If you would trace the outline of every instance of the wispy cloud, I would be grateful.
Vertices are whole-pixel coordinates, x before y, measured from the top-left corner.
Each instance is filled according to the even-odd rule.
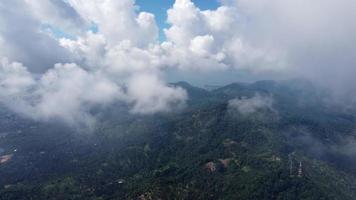
[[[273,98],[270,96],[261,96],[260,94],[256,94],[256,95],[250,98],[244,97],[233,99],[228,102],[228,104],[229,108],[238,112],[242,114],[243,115],[248,115],[253,114],[260,111],[264,109],[273,110],[274,110],[272,106],[273,102]]]

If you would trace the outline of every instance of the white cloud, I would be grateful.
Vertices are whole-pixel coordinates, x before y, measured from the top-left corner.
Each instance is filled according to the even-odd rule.
[[[160,67],[162,62],[160,46],[157,41],[158,31],[153,15],[145,12],[138,12],[133,0],[117,1],[110,0],[100,1],[89,1],[72,0],[65,2],[57,2],[49,0],[42,0],[41,2],[23,1],[15,1],[7,6],[18,5],[28,16],[22,18],[22,13],[15,10],[15,6],[7,12],[11,12],[13,18],[4,16],[5,20],[1,20],[0,38],[4,38],[1,47],[10,49],[0,57],[8,57],[12,60],[18,59],[22,61],[20,49],[26,57],[32,52],[21,47],[31,48],[36,46],[34,42],[44,41],[39,45],[46,45],[45,48],[31,53],[43,53],[45,59],[55,60],[63,55],[61,53],[48,55],[51,50],[61,49],[70,55],[66,61],[74,61],[79,64],[58,64],[54,61],[44,67],[41,61],[34,61],[38,57],[33,56],[27,63],[36,63],[28,68],[19,63],[9,63],[6,59],[2,62],[0,74],[2,101],[15,111],[37,120],[44,120],[59,119],[73,125],[75,124],[91,126],[95,121],[91,113],[93,107],[109,105],[114,102],[120,101],[132,105],[132,112],[140,114],[151,114],[157,112],[165,112],[173,109],[169,106],[182,105],[187,97],[184,89],[168,87],[159,77]],[[23,44],[10,34],[5,27],[11,20],[26,24],[23,33],[27,39],[39,38],[30,42],[32,44]],[[76,38],[57,38],[40,31],[41,25],[45,23],[55,27],[60,27],[77,33]],[[76,23],[86,21],[86,24],[95,23],[98,27],[98,32],[87,31],[83,26],[76,27]],[[34,75],[30,71],[36,71],[38,63],[42,66],[42,74]],[[128,86],[126,91],[121,87],[126,81]],[[17,50],[11,52],[11,42]],[[12,33],[20,34],[16,29]],[[75,17],[76,21],[69,21]],[[140,92],[143,88],[144,92]]]
[[[135,46],[144,47],[154,41],[158,38],[158,28],[154,19],[154,15],[144,12],[137,13],[133,0],[122,0],[118,1],[114,0],[94,0],[90,1],[80,0],[68,0],[69,4],[85,19],[90,22],[93,22],[98,25],[100,33],[104,35],[110,47],[117,45],[124,40],[128,40]]]
[[[41,26],[41,22],[34,15],[34,11],[30,9],[24,1],[20,0],[14,0],[10,1],[0,1],[0,37],[2,41],[0,44],[0,58],[7,57],[11,60],[15,60],[29,66],[31,72],[42,72],[51,67],[54,63],[70,61],[70,54],[65,49],[61,47],[55,39],[40,30]]]
[[[355,3],[350,0],[317,0],[313,1],[305,0],[272,0],[267,2],[256,0],[222,0],[222,5],[214,10],[201,10],[190,0],[177,0],[168,13],[167,21],[171,26],[164,31],[167,40],[161,43],[158,40],[158,28],[153,14],[139,11],[134,0],[93,0],[89,1],[79,0],[56,1],[52,0],[31,1],[27,0],[0,1],[0,59],[5,57],[20,63],[10,63],[4,60],[0,69],[0,92],[4,102],[18,102],[17,111],[23,109],[25,113],[36,113],[35,108],[39,113],[36,118],[48,118],[57,117],[74,121],[81,118],[91,118],[89,111],[92,105],[107,105],[114,101],[123,101],[133,106],[132,112],[144,114],[171,110],[171,106],[182,103],[187,98],[183,89],[168,87],[160,76],[167,69],[172,68],[185,71],[196,70],[201,71],[235,69],[254,73],[275,72],[287,72],[296,76],[303,75],[322,82],[338,89],[342,88],[355,89],[354,79],[356,47],[352,44],[356,42]],[[59,38],[40,29],[44,23],[76,35],[72,38]],[[89,25],[94,23],[98,27],[98,31],[88,31]],[[127,92],[122,89],[121,85],[127,82],[128,88]],[[251,109],[257,109],[253,103]],[[58,103],[63,106],[59,110]],[[40,73],[37,77],[33,72]]]
[[[256,95],[250,98],[245,97],[239,98],[234,99],[229,101],[228,105],[230,109],[235,110],[244,115],[249,115],[257,112],[261,110],[262,109],[266,109],[273,110],[272,106],[273,102],[273,98],[270,96],[262,96],[258,94],[256,94]]]
[[[356,41],[356,14],[354,11],[356,8],[356,2],[351,0],[316,0],[312,1],[306,0],[273,0],[269,1],[251,0],[227,0],[224,5],[236,8],[244,24],[243,30],[239,32],[243,35],[244,41],[247,41],[254,46],[266,48],[278,53],[273,56],[279,59],[290,73],[299,76],[303,76],[319,82],[328,87],[335,89],[334,91],[345,92],[345,89],[350,91],[355,90],[354,83],[355,64],[356,47],[353,45]],[[277,56],[283,52],[282,57]]]
[[[204,36],[198,36],[191,40],[190,43],[189,49],[195,54],[199,56],[204,57],[210,55],[213,50],[214,41],[214,37],[210,35],[206,35]]]
[[[82,117],[88,118],[88,110],[94,105],[106,105],[120,98],[122,96],[120,87],[99,73],[89,73],[78,66],[74,64],[57,64],[54,68],[45,73],[38,82],[37,91],[36,91],[40,97],[36,109],[41,115],[40,117],[48,118],[57,117],[74,122],[78,121]]]
[[[164,61],[162,54],[162,50],[158,42],[158,29],[154,17],[151,13],[143,12],[138,12],[133,0],[116,1],[112,0],[107,0],[101,1],[95,0],[90,2],[78,0],[68,0],[69,4],[85,19],[89,22],[93,22],[98,25],[98,32],[94,33],[90,31],[80,36],[76,39],[60,39],[60,44],[74,54],[77,62],[83,63],[84,66],[92,68],[94,70],[100,70],[109,72],[117,76],[122,77],[129,76],[136,72],[147,71],[151,72],[159,70],[163,65]]]
[[[4,58],[1,62],[0,69],[0,94],[3,98],[5,97],[22,94],[23,93],[31,87],[34,83],[34,81],[31,75],[24,66],[20,63],[9,63],[8,60]]]
[[[155,74],[135,74],[129,77],[126,88],[117,81],[103,71],[88,71],[75,64],[57,64],[51,69],[36,79],[21,63],[10,63],[4,58],[0,66],[0,92],[1,102],[8,106],[15,111],[36,120],[49,120],[58,119],[74,126],[79,126],[92,127],[96,121],[91,113],[91,108],[101,106],[109,106],[116,101],[124,102],[131,106],[131,112],[137,114],[151,114],[159,112],[167,112],[183,106],[187,96],[186,92],[182,88],[168,86]]]
[[[261,74],[267,74],[272,73],[297,77],[305,77],[318,82],[334,90],[335,93],[350,93],[356,89],[353,75],[356,71],[354,58],[356,54],[356,48],[354,44],[356,40],[356,12],[356,2],[351,0],[317,0],[313,1],[305,0],[274,0],[270,1],[250,0],[222,0],[222,5],[214,10],[199,10],[191,0],[176,0],[175,4],[168,12],[168,22],[172,26],[165,30],[167,41],[170,45],[169,51],[174,53],[167,53],[179,69],[193,69],[197,68],[201,70],[224,69],[231,68]],[[204,36],[205,42],[201,42]]]
[[[86,67],[91,68],[100,68],[105,63],[104,59],[106,52],[106,40],[104,36],[100,34],[95,34],[90,31],[84,35],[79,37],[75,40],[65,38],[61,38],[59,41],[60,45],[70,51],[77,62],[83,63]]]
[[[169,87],[164,83],[158,79],[155,75],[147,74],[140,74],[131,78],[128,83],[128,93],[129,101],[133,102],[134,105],[132,111],[133,113],[146,114],[152,114],[157,112],[168,111],[179,108],[182,106],[187,98],[187,93],[182,89],[178,87]]]
[[[181,58],[176,61],[176,65],[184,69],[217,70],[224,70],[228,68],[242,69],[246,69],[254,72],[266,70],[273,70],[281,68],[282,61],[278,61],[283,54],[278,54],[271,49],[266,49],[262,46],[253,46],[249,41],[244,39],[243,30],[244,21],[241,18],[236,7],[232,6],[222,6],[214,10],[201,10],[195,6],[193,2],[189,0],[179,1],[177,0],[172,8],[168,12],[168,22],[172,26],[165,30],[167,41],[171,43],[172,59]]]
[[[49,70],[36,80],[21,63],[8,63],[5,59],[1,66],[0,86],[2,101],[16,111],[35,119],[41,120],[60,119],[73,125],[76,123],[84,123],[88,126],[93,120],[89,112],[92,105],[107,105],[116,100],[122,98],[121,88],[116,84],[99,73],[89,73],[78,66],[74,64],[56,64],[54,68]]]
[[[60,0],[35,0],[37,1],[29,0],[23,0],[27,5],[33,14],[33,16],[43,24],[53,25],[54,26],[72,34],[79,34],[83,30],[87,29],[91,24],[85,22],[79,15],[69,4],[64,1]]]

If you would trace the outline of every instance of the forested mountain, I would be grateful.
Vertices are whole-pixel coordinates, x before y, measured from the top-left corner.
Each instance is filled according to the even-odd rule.
[[[202,200],[215,199],[296,199],[340,199],[351,200],[356,198],[356,112],[329,100],[327,91],[322,91],[309,82],[298,80],[291,81],[260,81],[252,84],[235,83],[210,91],[195,87],[183,82],[171,84],[172,87],[182,87],[187,91],[189,98],[184,107],[175,109],[171,112],[152,115],[132,115],[124,105],[117,105],[92,111],[97,121],[95,127],[91,130],[69,127],[59,122],[36,122],[11,112],[3,106],[0,111],[0,200],[24,199],[93,199],[137,199],[142,200],[173,199]]]

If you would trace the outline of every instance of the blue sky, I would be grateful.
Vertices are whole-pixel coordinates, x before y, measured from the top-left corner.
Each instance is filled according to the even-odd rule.
[[[153,13],[155,16],[156,21],[158,26],[159,26],[160,32],[159,38],[161,42],[165,40],[164,29],[169,27],[169,24],[166,23],[167,15],[167,10],[173,6],[175,0],[134,0],[136,1],[136,5],[139,6],[140,10],[138,11],[143,11],[151,13]],[[50,31],[55,36],[59,38],[63,38],[61,37],[73,39],[75,38],[75,36],[65,32],[57,27],[52,26],[48,24],[44,24],[41,28],[41,30],[48,31]],[[202,10],[212,9],[216,9],[220,4],[217,0],[193,0],[194,4]],[[96,32],[97,28],[95,25],[90,28],[95,32]]]
[[[167,13],[166,13],[169,8],[173,6],[174,2],[174,0],[136,0],[136,4],[140,7],[140,11],[144,11],[152,13],[155,15],[157,23],[160,28],[160,39],[162,40],[164,39],[163,30],[164,28],[168,27],[168,24],[166,23]],[[218,7],[220,5],[219,4],[218,0],[193,0],[194,4],[202,10],[210,9],[214,9]]]

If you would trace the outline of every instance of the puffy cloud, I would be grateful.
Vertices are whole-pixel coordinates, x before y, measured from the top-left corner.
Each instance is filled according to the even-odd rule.
[[[180,46],[189,45],[189,42],[195,37],[201,35],[205,35],[210,34],[217,38],[221,39],[225,38],[229,38],[234,34],[231,30],[232,27],[238,28],[238,16],[235,9],[232,7],[223,6],[218,8],[215,10],[210,10],[202,11],[194,5],[192,1],[189,0],[185,1],[176,1],[172,8],[167,11],[168,17],[167,22],[172,25],[170,28],[165,30],[168,41],[171,41]]]
[[[352,45],[356,40],[355,32],[356,28],[354,9],[356,4],[350,0],[342,0],[337,2],[333,0],[297,1],[274,0],[267,2],[255,0],[222,0],[222,5],[215,10],[201,10],[190,0],[176,0],[172,8],[167,11],[170,27],[164,30],[167,39],[161,43],[158,40],[158,29],[153,15],[146,12],[140,12],[136,6],[134,0],[94,0],[90,1],[78,0],[44,0],[38,1],[22,0],[0,1],[0,58],[6,57],[20,63],[9,63],[5,59],[0,67],[0,89],[2,101],[13,102],[8,99],[15,99],[20,106],[13,109],[22,109],[27,113],[39,113],[36,118],[46,119],[56,117],[74,121],[81,118],[91,118],[90,107],[97,105],[107,105],[114,101],[123,101],[131,105],[133,113],[151,113],[171,110],[172,105],[181,104],[187,98],[185,92],[178,88],[168,87],[160,76],[167,69],[188,71],[193,70],[238,70],[262,73],[271,71],[287,73],[297,76],[306,76],[320,81],[338,89],[343,88],[355,88],[354,80],[356,48]],[[245,110],[259,109],[257,105],[260,100],[256,96]],[[53,28],[51,35],[43,28],[43,24]],[[97,26],[97,30],[88,30],[91,23]],[[121,88],[127,82],[127,91]],[[55,33],[57,28],[65,33]],[[72,37],[64,37],[67,31]],[[56,64],[57,63],[76,63],[74,64]],[[36,76],[33,72],[41,73]],[[58,104],[63,106],[60,110]]]
[[[183,69],[190,68],[204,70],[224,70],[228,68],[241,69],[247,69],[253,72],[267,70],[273,70],[282,66],[282,61],[280,61],[280,54],[262,46],[254,46],[249,41],[244,39],[243,30],[244,22],[241,18],[236,7],[232,6],[222,6],[214,10],[201,10],[195,6],[193,2],[189,0],[177,0],[173,6],[168,12],[168,22],[172,26],[165,31],[167,42],[171,43],[171,47],[169,51],[175,52],[171,54],[173,60],[177,58],[176,65]]]
[[[1,102],[8,106],[15,111],[36,120],[47,120],[59,119],[71,125],[89,128],[95,124],[95,119],[91,112],[92,107],[110,106],[114,102],[124,102],[131,106],[131,112],[137,114],[151,114],[159,112],[167,112],[183,106],[187,96],[186,92],[182,88],[167,86],[156,74],[135,74],[130,77],[125,87],[109,75],[102,71],[88,71],[75,64],[57,64],[51,69],[39,77],[35,77],[20,63],[10,63],[4,58],[0,66],[0,92]]]
[[[86,2],[79,0],[60,1],[44,0],[37,2],[16,0],[5,6],[13,6],[6,12],[12,16],[1,18],[0,49],[7,48],[0,57],[8,57],[12,60],[18,60],[30,65],[29,69],[20,63],[10,63],[4,59],[0,67],[1,101],[17,112],[37,120],[46,120],[59,119],[73,125],[90,127],[96,121],[91,113],[93,107],[106,106],[118,101],[132,105],[132,113],[143,114],[150,114],[158,112],[164,112],[172,110],[170,106],[183,105],[187,95],[183,89],[170,87],[158,76],[162,60],[161,54],[162,50],[157,41],[158,31],[153,15],[145,12],[138,12],[133,0],[115,1],[111,0]],[[44,23],[55,28],[59,27],[74,33],[76,37],[68,38],[48,34],[41,29]],[[5,27],[13,21],[24,23],[23,33],[25,39],[23,44],[10,34],[14,33],[20,34],[19,30],[8,31]],[[74,61],[78,64],[56,64],[60,57],[69,54],[63,62]],[[94,22],[98,27],[98,31],[88,31],[85,26]],[[42,66],[40,74],[36,75],[31,72],[38,70],[37,65]],[[37,53],[43,55],[43,59],[38,58],[30,53]],[[36,41],[41,43],[43,49],[36,49]],[[21,57],[23,50],[25,56],[33,56],[28,58],[29,62]],[[15,10],[18,6],[23,12]],[[32,51],[23,47],[34,48]],[[48,58],[48,63],[41,63]],[[58,52],[57,49],[61,49],[64,53]],[[24,12],[28,16],[22,17]]]
[[[133,0],[122,0],[118,1],[114,0],[94,0],[90,1],[80,0],[68,0],[68,3],[85,19],[90,22],[94,22],[99,28],[100,33],[104,35],[110,47],[117,45],[122,41],[127,40],[135,45],[133,46],[144,47],[154,41],[158,38],[158,28],[155,22],[154,15],[145,12],[141,12],[137,14],[135,5]]]
[[[189,48],[193,53],[197,55],[202,57],[210,55],[213,49],[214,39],[215,38],[210,35],[207,35],[203,36],[198,36],[191,40]]]
[[[169,46],[169,54],[177,67],[184,69],[197,68],[201,70],[233,68],[259,74],[270,74],[271,72],[280,76],[305,77],[331,88],[335,93],[348,94],[356,89],[353,75],[356,71],[355,64],[356,47],[352,44],[356,42],[356,37],[354,33],[356,29],[356,15],[354,11],[356,5],[355,1],[345,0],[338,1],[330,0],[302,1],[292,0],[287,1],[281,0],[264,1],[256,0],[221,0],[221,6],[214,10],[199,10],[191,0],[176,0],[174,5],[168,12],[167,22],[172,25],[165,32]]]
[[[146,71],[152,73],[160,71],[165,62],[163,56],[160,46],[156,44],[152,44],[145,48],[140,48],[133,45],[131,41],[127,40],[122,41],[115,46],[109,47],[105,36],[101,34],[96,34],[89,32],[82,37],[80,37],[76,40],[66,39],[64,38],[59,41],[61,45],[69,50],[78,62],[82,64],[91,70],[99,70],[108,72],[112,75],[120,77],[130,76],[135,73]]]
[[[180,108],[184,103],[187,98],[187,94],[186,91],[178,87],[169,87],[159,80],[155,75],[145,74],[141,74],[133,77],[129,80],[128,85],[128,92],[129,100],[133,102],[134,105],[132,111],[133,113],[146,114],[150,114],[158,112],[167,111],[174,109]]]
[[[120,87],[99,73],[90,73],[74,64],[56,64],[55,67],[44,74],[39,81],[37,87],[37,93],[40,97],[37,104],[35,106],[41,116],[40,117],[48,118],[57,117],[67,120],[70,122],[76,122],[82,117],[88,119],[89,117],[87,111],[94,105],[106,105],[115,100],[119,99],[121,94]]]
[[[0,95],[3,97],[13,96],[16,95],[21,94],[25,91],[29,89],[34,83],[35,82],[31,75],[24,66],[20,63],[9,63],[8,59],[3,58],[1,62],[0,69]]]
[[[20,0],[15,0],[11,1],[1,1],[0,4],[0,51],[0,58],[7,57],[11,60],[15,60],[25,64],[25,65],[29,66],[32,72],[42,72],[51,67],[55,63],[69,61],[70,57],[69,53],[62,47],[58,43],[54,38],[40,30],[41,24],[34,15],[33,11],[29,8],[25,2]]]
[[[233,99],[234,100],[230,100],[228,104],[229,108],[235,110],[244,115],[249,115],[257,112],[261,110],[262,109],[266,109],[273,110],[272,106],[273,102],[273,100],[271,96],[262,96],[258,94],[256,94],[256,95],[250,98],[245,97]]]
[[[106,105],[113,101],[121,98],[121,88],[116,84],[105,77],[98,73],[89,73],[78,66],[74,64],[56,64],[54,68],[48,71],[38,78],[34,78],[31,73],[28,72],[26,67],[19,63],[10,63],[4,59],[0,67],[1,71],[0,82],[0,91],[2,101],[16,111],[32,118],[40,120],[60,119],[71,124],[80,123],[84,123],[88,125],[94,121],[89,112],[92,105]]]
[[[34,17],[43,24],[55,26],[63,30],[72,34],[72,35],[79,34],[83,30],[87,29],[91,25],[85,22],[82,18],[66,1],[58,0],[39,0],[35,1],[29,0],[24,0],[28,7],[32,12]]]
[[[272,50],[275,52],[285,52],[277,59],[282,60],[289,73],[299,76],[303,76],[319,82],[330,88],[334,88],[336,92],[355,91],[355,84],[353,76],[356,70],[354,57],[356,54],[356,47],[352,44],[356,42],[356,37],[354,33],[356,30],[356,14],[354,10],[356,7],[356,1],[344,0],[337,1],[331,0],[317,0],[313,1],[303,0],[298,1],[294,0],[285,1],[283,0],[261,1],[257,0],[226,0],[224,6],[235,7],[242,18],[242,20],[245,24],[241,32],[245,41],[249,41],[252,45]]]
[[[98,32],[89,31],[75,39],[62,38],[60,41],[61,46],[69,50],[75,57],[78,62],[83,63],[85,67],[89,67],[95,70],[104,70],[121,77],[130,75],[137,72],[146,71],[150,72],[159,70],[165,63],[160,45],[158,43],[158,28],[155,21],[154,15],[146,12],[138,12],[133,0],[116,1],[112,0],[101,1],[97,0],[88,2],[79,0],[69,0],[68,2],[86,21],[95,23],[98,27]]]
[[[78,37],[76,40],[65,38],[61,38],[59,41],[60,45],[70,51],[77,62],[85,64],[86,67],[91,68],[101,68],[104,63],[104,57],[106,53],[106,40],[104,36],[100,34],[95,34],[90,31],[83,36]]]

